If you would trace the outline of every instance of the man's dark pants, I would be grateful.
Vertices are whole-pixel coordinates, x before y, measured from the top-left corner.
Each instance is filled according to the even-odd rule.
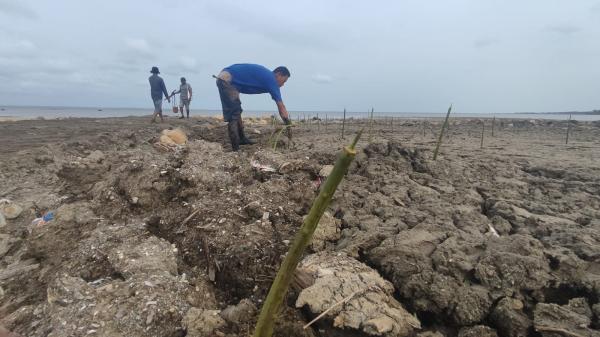
[[[239,93],[235,87],[225,80],[218,78],[216,82],[219,91],[222,107],[224,119],[228,124],[228,132],[233,151],[239,150],[240,143],[245,143],[247,140],[245,136],[241,115],[242,111],[240,98],[239,97]]]

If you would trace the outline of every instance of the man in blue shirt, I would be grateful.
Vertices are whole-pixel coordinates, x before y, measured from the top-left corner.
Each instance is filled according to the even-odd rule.
[[[228,131],[232,146],[233,151],[239,151],[239,145],[254,144],[255,142],[247,138],[244,133],[241,115],[242,111],[240,97],[240,93],[247,94],[256,94],[269,93],[271,97],[276,103],[280,116],[286,125],[291,123],[287,110],[282,100],[280,89],[285,83],[290,76],[289,70],[285,67],[281,66],[271,71],[263,66],[255,64],[235,64],[223,69],[219,74],[216,82],[219,92],[222,105],[224,119],[228,124]]]
[[[161,119],[161,122],[164,122],[162,111],[162,104],[163,94],[170,103],[170,97],[167,92],[165,84],[162,78],[158,74],[160,73],[158,67],[154,66],[151,70],[152,75],[149,77],[149,81],[151,89],[151,97],[153,101],[154,105],[154,112],[152,120],[154,124],[156,121],[156,116],[159,115]]]

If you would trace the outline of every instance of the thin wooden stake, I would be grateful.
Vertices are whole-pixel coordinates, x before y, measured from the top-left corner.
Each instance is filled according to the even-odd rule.
[[[568,144],[570,130],[571,124],[571,113],[569,116],[567,131],[566,135],[566,139],[565,144]]]
[[[343,116],[342,129],[341,134],[341,138],[344,139],[345,124],[346,116],[346,110],[344,107]]]
[[[494,115],[492,122],[491,136],[494,137],[495,121],[495,117]]]
[[[319,115],[318,112],[316,116],[317,118],[317,122],[316,120],[317,124],[317,129],[319,132],[320,128],[320,122]]]
[[[480,149],[483,148],[484,139],[485,123],[485,122],[486,121],[482,120],[482,125],[481,140]]]
[[[433,160],[435,161],[437,157],[438,152],[441,144],[444,131],[447,126],[450,113],[452,108],[452,104],[451,104],[448,110],[446,117],[439,134],[438,141],[436,145],[436,147],[434,151]]]
[[[370,144],[372,140],[373,118],[374,110],[372,107],[370,115],[369,130],[369,138],[368,140]]]

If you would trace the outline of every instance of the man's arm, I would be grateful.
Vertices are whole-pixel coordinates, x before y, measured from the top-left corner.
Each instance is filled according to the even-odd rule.
[[[175,95],[180,93],[181,91],[182,90],[176,91],[174,89],[169,97],[173,97]]]
[[[290,124],[291,122],[289,118],[289,114],[283,102],[284,101],[280,101],[276,102],[279,114],[285,124]]]
[[[164,80],[161,79],[161,84],[162,90],[164,94],[164,95],[169,102],[170,102],[170,97],[168,93],[165,85]]]
[[[192,96],[192,87],[190,86],[188,86],[189,98],[188,98],[191,102]]]

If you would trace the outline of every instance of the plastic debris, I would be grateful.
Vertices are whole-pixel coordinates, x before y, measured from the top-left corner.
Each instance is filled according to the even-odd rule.
[[[270,166],[261,164],[256,161],[251,161],[251,164],[252,168],[256,169],[263,172],[276,172],[276,169]]]
[[[32,221],[32,225],[35,226],[42,226],[51,221],[54,219],[54,212],[47,212],[41,217],[37,218]]]

